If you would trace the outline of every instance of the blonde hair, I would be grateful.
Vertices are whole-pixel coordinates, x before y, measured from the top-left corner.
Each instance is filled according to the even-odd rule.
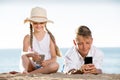
[[[58,47],[56,43],[55,38],[52,33],[48,30],[46,26],[45,27],[47,31],[50,36],[50,37],[53,42],[55,46],[56,55],[60,57],[61,57],[61,53],[59,48]],[[33,29],[31,23],[30,25],[30,47],[33,51],[33,44],[32,46],[33,38]]]
[[[91,31],[87,26],[83,25],[81,26],[79,26],[76,32],[76,35],[80,35],[84,37],[88,37],[88,36],[92,37],[92,35]]]

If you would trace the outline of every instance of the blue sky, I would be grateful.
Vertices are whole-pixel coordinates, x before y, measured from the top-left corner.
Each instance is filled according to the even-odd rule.
[[[55,35],[57,43],[59,47],[70,47],[73,45],[72,41],[74,38],[75,29],[79,26],[81,25],[85,25],[89,27],[91,30],[93,35],[94,41],[94,43],[92,43],[98,47],[120,47],[120,36],[119,38],[120,32],[120,1],[118,0],[90,0],[92,1],[86,0],[82,1],[82,0],[39,0],[0,0],[0,29],[0,48],[22,48],[22,44],[23,38],[25,34],[29,33],[29,25],[23,23],[25,18],[30,16],[31,7],[32,8],[38,6],[45,8],[46,8],[48,16],[48,19],[50,19],[54,21],[54,24],[49,24],[47,25],[49,30]]]

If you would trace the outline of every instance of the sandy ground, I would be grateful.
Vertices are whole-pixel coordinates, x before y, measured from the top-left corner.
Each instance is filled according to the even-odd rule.
[[[26,75],[18,73],[16,74],[2,73],[0,73],[0,80],[120,80],[120,74],[100,74],[96,75],[90,74],[79,74],[67,75],[62,73],[58,73],[46,74],[40,74]]]

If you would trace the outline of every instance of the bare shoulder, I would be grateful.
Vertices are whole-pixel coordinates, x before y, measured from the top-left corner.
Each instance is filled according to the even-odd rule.
[[[24,42],[26,42],[27,41],[28,43],[30,39],[30,35],[28,34],[24,36]]]
[[[26,34],[28,35],[25,35],[23,42],[23,51],[28,51],[28,49],[30,45],[30,35]]]
[[[28,34],[24,36],[24,40],[25,40],[28,39],[26,40],[30,39],[30,35]]]

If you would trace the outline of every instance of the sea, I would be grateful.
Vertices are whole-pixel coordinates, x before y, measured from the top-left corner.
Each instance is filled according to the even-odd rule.
[[[22,49],[0,49],[0,73],[4,73],[12,71],[17,71],[19,72],[20,70],[20,66],[19,68],[20,64],[20,61]],[[120,74],[120,47],[106,47],[102,48],[104,47],[100,48],[102,47],[99,48],[103,51],[104,55],[104,60],[102,68],[103,72],[103,73],[114,74]],[[64,61],[63,57],[58,57],[57,62],[59,63],[60,67],[58,71],[59,72],[61,72],[63,68],[63,65]],[[62,52],[62,56],[64,56],[66,52],[69,48],[60,48],[61,52]]]

